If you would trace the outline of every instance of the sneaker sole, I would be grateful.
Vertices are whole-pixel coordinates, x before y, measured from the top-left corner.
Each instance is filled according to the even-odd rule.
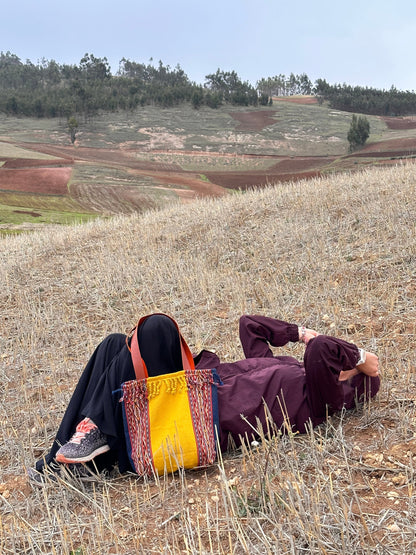
[[[107,444],[98,448],[90,454],[83,457],[75,458],[70,458],[58,453],[56,456],[56,461],[60,463],[64,463],[68,464],[73,463],[78,463],[89,462],[97,456],[106,452],[110,450],[110,448]]]

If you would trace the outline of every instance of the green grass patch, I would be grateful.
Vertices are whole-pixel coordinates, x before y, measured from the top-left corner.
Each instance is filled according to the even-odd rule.
[[[0,157],[11,158],[33,159],[46,160],[52,160],[56,159],[56,157],[45,154],[22,148],[6,142],[0,140]]]
[[[75,212],[60,212],[52,210],[43,210],[38,212],[28,207],[4,205],[0,204],[0,224],[19,225],[26,223],[35,224],[66,224],[81,223],[98,217],[98,214]]]
[[[20,225],[24,223],[30,223],[67,224],[83,222],[97,218],[98,214],[86,211],[76,202],[68,197],[64,197],[49,195],[36,195],[24,193],[10,192],[0,192],[0,224]]]

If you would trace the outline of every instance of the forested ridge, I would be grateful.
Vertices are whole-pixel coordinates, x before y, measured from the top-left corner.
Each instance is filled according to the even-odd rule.
[[[393,87],[387,91],[364,87],[341,85],[331,85],[323,79],[318,79],[314,85],[306,74],[296,75],[292,73],[288,76],[283,74],[260,78],[254,86],[247,81],[242,81],[235,71],[223,71],[219,69],[214,73],[205,76],[205,81],[202,85],[191,81],[179,64],[173,68],[161,62],[144,64],[122,58],[117,73],[112,74],[107,58],[98,58],[91,54],[85,54],[78,65],[59,64],[55,61],[43,59],[35,64],[28,60],[23,62],[16,54],[0,52],[0,112],[8,115],[38,117],[61,117],[82,116],[87,119],[102,111],[132,110],[140,106],[151,105],[168,107],[187,102],[197,109],[204,105],[213,108],[226,104],[242,106],[272,105],[273,97],[303,94],[316,96],[319,102],[328,102],[331,107],[342,110],[366,114],[394,116],[416,114],[416,94],[412,91],[400,91]]]
[[[325,80],[319,79],[315,82],[314,93],[319,99],[328,101],[333,108],[346,111],[355,112],[372,115],[395,116],[411,115],[416,113],[416,95],[414,91],[400,91],[393,86],[388,90],[383,90],[366,87],[344,85],[330,85]]]

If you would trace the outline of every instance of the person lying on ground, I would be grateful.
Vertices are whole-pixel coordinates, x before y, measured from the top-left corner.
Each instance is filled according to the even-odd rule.
[[[194,357],[196,368],[215,368],[223,383],[218,386],[218,402],[221,451],[228,450],[230,437],[238,447],[244,437],[249,441],[254,438],[260,422],[265,432],[270,426],[266,417],[265,404],[276,431],[306,433],[308,426],[317,426],[337,411],[354,408],[358,403],[376,396],[380,386],[378,356],[342,339],[320,334],[314,330],[269,317],[256,315],[242,315],[239,322],[239,332],[245,359],[229,363],[221,363],[216,353],[204,350]],[[95,349],[80,378],[63,418],[49,453],[36,463],[29,475],[38,477],[46,470],[58,471],[61,465],[78,465],[92,461],[97,470],[112,468],[117,462],[120,472],[132,470],[126,448],[121,405],[112,392],[120,389],[121,384],[135,378],[130,349],[130,338],[123,334],[110,334]],[[182,362],[178,329],[173,320],[165,314],[154,314],[147,318],[137,330],[141,354],[150,377],[181,370]],[[290,342],[302,342],[306,347],[302,363],[292,356],[274,355],[270,347],[282,347]]]

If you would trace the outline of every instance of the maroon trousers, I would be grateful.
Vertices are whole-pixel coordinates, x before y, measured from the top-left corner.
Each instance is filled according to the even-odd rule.
[[[304,433],[308,424],[317,425],[323,422],[327,415],[344,408],[351,409],[359,401],[376,395],[380,385],[380,378],[372,378],[360,373],[348,381],[339,381],[340,371],[354,368],[359,358],[358,346],[343,340],[323,335],[310,340],[306,348],[303,363],[290,356],[274,356],[271,347],[280,347],[299,340],[298,325],[262,316],[242,316],[240,320],[240,338],[246,359],[233,363],[217,365],[217,370],[223,382],[218,390],[219,400],[220,426],[223,437],[230,434],[238,445],[242,436],[252,437],[260,423],[265,431],[270,425],[270,416],[276,429],[289,428],[294,432]]]

